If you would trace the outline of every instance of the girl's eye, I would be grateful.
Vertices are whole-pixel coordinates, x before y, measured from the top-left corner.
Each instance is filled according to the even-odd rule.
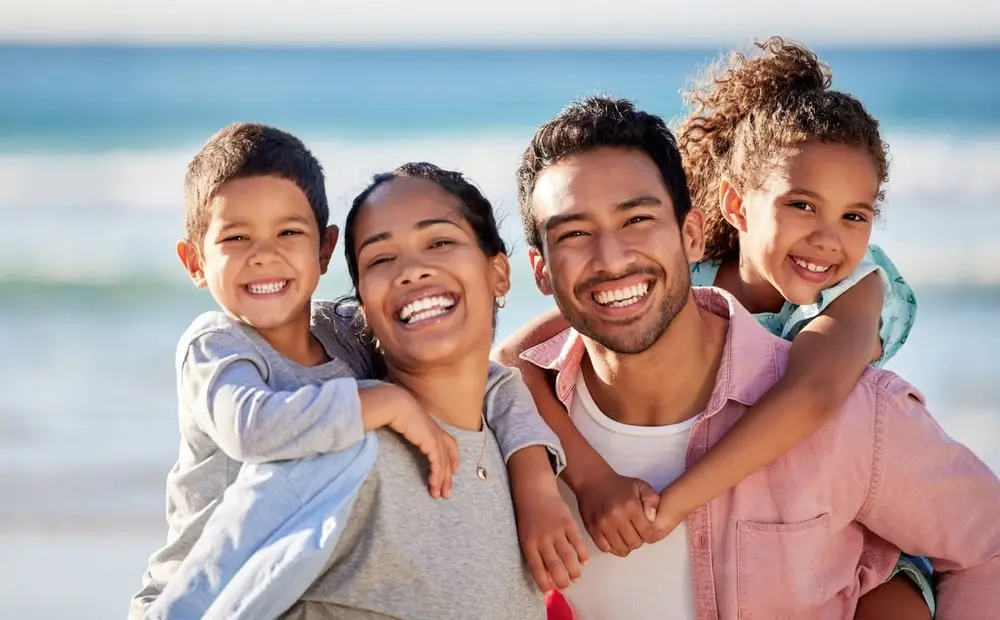
[[[794,201],[789,204],[794,208],[806,211],[815,211],[815,209],[810,203],[803,201]]]
[[[844,215],[844,219],[855,222],[867,222],[869,218],[860,213],[848,213]]]

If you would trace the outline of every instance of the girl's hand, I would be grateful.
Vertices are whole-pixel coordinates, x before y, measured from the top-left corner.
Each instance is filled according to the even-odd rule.
[[[589,559],[588,551],[570,510],[560,495],[553,475],[550,484],[538,484],[531,493],[522,487],[514,499],[519,539],[526,564],[539,588],[544,592],[557,588],[561,590],[568,587],[581,576],[582,567]]]

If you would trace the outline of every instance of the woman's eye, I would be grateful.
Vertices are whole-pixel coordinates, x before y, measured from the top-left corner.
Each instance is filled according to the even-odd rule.
[[[393,258],[385,256],[377,257],[369,262],[368,265],[369,267],[373,267],[390,261]]]
[[[454,241],[447,239],[441,239],[443,240],[438,240],[431,243],[430,246],[432,248],[438,248],[453,245]]]

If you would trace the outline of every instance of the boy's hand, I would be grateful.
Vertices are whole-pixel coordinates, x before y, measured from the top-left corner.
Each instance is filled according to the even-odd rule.
[[[570,510],[560,495],[555,476],[550,472],[548,478],[538,476],[534,482],[515,483],[512,479],[512,486],[519,538],[523,555],[533,578],[544,593],[554,588],[565,589],[580,577],[582,568],[589,558],[588,551]]]
[[[362,401],[362,413],[365,431],[388,426],[421,451],[429,459],[430,471],[428,481],[431,495],[436,498],[440,497],[451,498],[452,479],[460,461],[457,443],[426,411],[408,391],[398,385],[383,384],[359,390]]]
[[[609,468],[604,474],[591,477],[586,484],[578,489],[576,493],[581,517],[597,548],[624,558],[644,543],[655,543],[667,535],[658,530],[654,523],[661,498],[650,485],[644,481],[623,476]]]

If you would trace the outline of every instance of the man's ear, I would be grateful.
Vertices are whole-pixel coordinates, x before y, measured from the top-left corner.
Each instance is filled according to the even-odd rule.
[[[550,277],[545,259],[539,249],[533,247],[529,247],[528,252],[529,261],[537,288],[544,295],[550,296],[554,293],[551,284]]]
[[[339,238],[339,228],[335,225],[330,225],[323,232],[320,243],[320,254],[319,258],[321,275],[326,274],[334,251]]]
[[[178,257],[195,286],[199,288],[204,288],[207,284],[204,274],[203,265],[198,248],[193,244],[185,240],[177,241],[176,248],[176,252]]]
[[[741,233],[747,233],[746,213],[744,207],[743,199],[738,189],[724,177],[720,185],[719,206],[725,220]]]
[[[681,228],[681,237],[688,264],[703,260],[705,247],[704,215],[700,209],[692,208],[686,216]]]

